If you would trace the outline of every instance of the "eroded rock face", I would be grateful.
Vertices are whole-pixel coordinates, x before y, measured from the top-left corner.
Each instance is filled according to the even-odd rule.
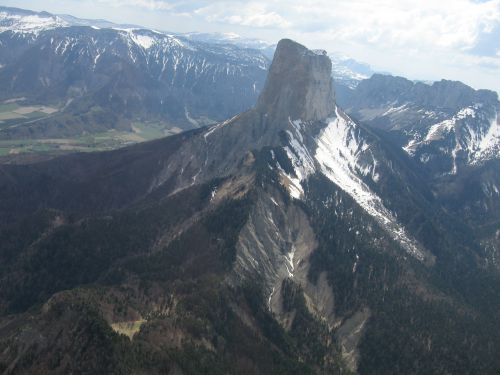
[[[359,344],[364,332],[367,323],[370,317],[371,313],[369,308],[363,308],[358,311],[351,317],[345,320],[336,332],[336,338],[339,340],[342,356],[346,362],[347,367],[353,372],[357,371],[360,357],[359,348]]]
[[[270,189],[264,194],[260,193],[258,198],[246,224],[241,231],[237,247],[237,257],[234,272],[231,276],[233,282],[238,283],[242,277],[252,277],[258,276],[263,283],[268,294],[268,308],[278,312],[281,310],[278,292],[284,279],[289,278],[293,279],[300,276],[301,279],[306,279],[307,273],[304,269],[310,255],[317,246],[315,236],[307,216],[301,208],[294,204],[288,204],[280,193],[274,189]]]
[[[301,119],[305,121],[313,121],[325,119],[334,112],[334,92],[331,77],[331,61],[326,53],[309,51],[306,47],[288,39],[283,39],[278,44],[265,86],[256,106],[256,110],[276,119]]]

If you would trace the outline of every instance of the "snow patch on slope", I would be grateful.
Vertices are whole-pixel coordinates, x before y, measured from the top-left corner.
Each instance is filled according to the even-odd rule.
[[[402,148],[411,156],[415,156],[420,147],[427,145],[431,145],[436,142],[443,141],[449,138],[452,147],[444,145],[438,148],[438,152],[452,158],[453,166],[450,174],[457,174],[459,154],[470,164],[477,164],[487,160],[500,157],[500,130],[499,117],[496,111],[493,117],[489,117],[485,112],[481,111],[481,105],[464,108],[451,118],[440,122],[431,126],[428,130],[423,139],[412,139]],[[428,162],[429,158],[422,154],[420,158],[423,163]]]
[[[446,120],[440,123],[431,126],[424,140],[424,142],[429,142],[439,140],[444,138],[450,131],[454,129],[455,122],[454,118],[450,120]]]
[[[408,105],[408,103],[406,103],[402,105],[397,107],[390,107],[384,112],[380,115],[380,117],[387,116],[396,113],[402,112],[406,110]]]
[[[294,259],[295,253],[296,250],[294,245],[292,245],[291,249],[285,256],[285,264],[289,278],[293,278],[295,269],[294,263]]]
[[[396,218],[384,205],[380,197],[373,192],[359,177],[358,173],[365,169],[360,164],[359,160],[363,153],[368,152],[369,145],[358,137],[355,123],[336,108],[336,117],[328,120],[328,125],[321,132],[317,140],[318,145],[315,156],[323,174],[353,198],[362,208],[379,222],[407,251],[418,259],[423,260],[424,256],[417,242],[408,235],[403,227],[398,223]]]
[[[292,121],[289,120],[291,125],[295,128],[295,132],[288,131],[286,132],[289,138],[289,146],[285,146],[286,153],[294,168],[295,174],[301,182],[315,172],[315,167],[314,160],[305,146],[303,142],[303,137],[301,133],[302,122],[300,120]]]
[[[290,174],[286,173],[279,163],[277,161],[277,165],[281,178],[281,182],[285,187],[288,191],[291,197],[297,199],[302,199],[304,195],[304,191],[301,184],[302,181],[301,178],[297,177],[298,173],[295,173],[295,176]]]
[[[477,147],[473,155],[473,163],[478,163],[484,160],[487,160],[495,158],[500,158],[500,117],[497,113],[496,116],[491,120],[489,128],[485,134],[478,140]]]
[[[293,198],[300,199],[303,197],[304,193],[301,183],[308,178],[311,174],[315,173],[316,168],[314,159],[310,154],[307,148],[304,144],[304,141],[302,133],[304,124],[301,120],[296,120],[292,121],[289,117],[288,121],[293,131],[287,130],[286,132],[289,145],[284,147],[284,149],[293,167],[294,171],[293,175],[286,173],[278,162],[278,167],[282,178],[282,182],[288,190],[290,194]]]
[[[149,36],[145,35],[131,33],[131,37],[134,42],[139,46],[145,49],[149,49],[156,41],[155,39]]]
[[[336,107],[335,112],[336,117],[327,120],[327,126],[322,130],[317,138],[312,140],[317,146],[313,157],[309,151],[304,141],[305,128],[307,124],[299,120],[291,121],[289,118],[290,130],[285,131],[288,136],[288,144],[284,149],[293,168],[293,173],[288,173],[277,163],[282,183],[287,189],[293,198],[301,200],[304,196],[302,182],[318,170],[349,195],[394,238],[410,254],[420,260],[424,260],[424,254],[418,242],[411,238],[403,227],[398,222],[394,214],[385,207],[380,197],[361,179],[365,176],[370,176],[375,183],[379,182],[380,176],[377,172],[378,164],[367,142],[361,137],[357,125]],[[293,269],[288,268],[289,274],[293,274]],[[293,253],[287,255],[293,258]]]

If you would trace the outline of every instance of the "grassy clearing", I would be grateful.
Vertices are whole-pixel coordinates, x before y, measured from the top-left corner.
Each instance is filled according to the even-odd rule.
[[[120,322],[111,324],[112,329],[117,333],[125,335],[129,337],[129,339],[132,339],[135,334],[140,331],[141,326],[147,321],[142,319],[140,320],[124,322]]]
[[[166,136],[181,133],[182,129],[175,127],[171,128],[167,127],[164,123],[141,123],[137,122],[132,125],[132,130],[144,140],[150,140],[160,138]]]

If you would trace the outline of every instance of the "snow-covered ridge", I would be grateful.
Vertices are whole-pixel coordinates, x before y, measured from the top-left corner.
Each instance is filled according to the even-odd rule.
[[[457,112],[453,117],[430,126],[425,134],[419,139],[418,137],[411,140],[403,148],[410,156],[415,156],[419,149],[425,146],[439,145],[446,141],[446,145],[441,145],[436,152],[448,156],[453,159],[453,167],[450,173],[455,174],[457,170],[458,157],[470,164],[477,164],[487,160],[500,157],[500,119],[495,109],[492,116],[489,112],[483,111],[481,105],[476,105],[470,107],[464,108]],[[423,155],[420,160],[425,163],[430,159]]]
[[[63,56],[80,61],[87,60],[95,71],[103,56],[111,56],[127,57],[135,64],[145,65],[154,77],[161,80],[168,76],[173,80],[177,79],[177,73],[182,73],[181,77],[189,73],[197,77],[208,74],[214,77],[218,75],[237,76],[241,75],[247,67],[258,67],[265,72],[268,62],[264,56],[255,51],[242,50],[237,47],[229,46],[210,45],[189,41],[175,35],[144,29],[134,28],[118,28],[105,31],[99,29],[91,30],[79,29],[68,33],[52,32],[48,30],[42,34],[31,34],[36,40],[40,40],[43,48],[50,48],[56,55]]]
[[[386,229],[388,233],[412,255],[423,261],[424,256],[417,241],[411,238],[401,224],[399,224],[396,218],[384,205],[381,198],[364,183],[360,176],[370,173],[373,180],[377,182],[378,176],[376,169],[378,163],[371,152],[369,145],[364,141],[357,131],[356,124],[336,107],[336,117],[327,120],[328,124],[321,132],[317,140],[317,147],[315,157],[319,164],[321,172],[328,178],[348,194],[369,214]],[[370,163],[361,163],[361,157],[371,159]]]
[[[319,171],[349,195],[371,216],[410,254],[420,260],[424,260],[424,254],[419,243],[409,235],[391,211],[386,208],[382,200],[362,179],[368,177],[377,184],[380,177],[378,171],[379,162],[374,156],[369,144],[363,139],[360,130],[354,122],[336,106],[335,117],[328,119],[326,126],[314,140],[315,150],[310,152],[304,141],[305,123],[299,120],[290,121],[291,129],[287,131],[288,137],[288,145],[284,149],[294,169],[294,174],[288,174],[278,165],[282,180],[292,198],[303,199],[304,195],[302,184],[310,176]]]
[[[61,18],[47,13],[15,14],[1,9],[0,14],[0,32],[4,32],[9,31],[19,33],[24,33],[37,34],[43,31],[63,27],[69,26],[69,24]]]
[[[177,47],[192,50],[197,50],[191,43],[184,42],[174,35],[148,29],[134,28],[111,28],[117,31],[125,40],[129,40],[142,49],[147,50],[156,44],[160,47]]]
[[[134,26],[119,25],[102,20],[84,20],[66,15],[59,16],[44,12],[40,13],[13,8],[0,7],[0,32],[7,32],[20,33],[37,37],[43,32],[61,28],[76,26],[80,27],[85,26],[97,31],[102,29],[115,30],[131,48],[135,46],[151,55],[157,60],[160,54],[172,48],[195,51],[199,49],[222,57],[226,60],[233,60],[237,65],[246,66],[252,66],[256,65],[263,70],[267,70],[270,61],[263,55],[259,57],[255,51],[244,49],[254,47],[240,46],[240,40],[246,40],[234,35],[229,35],[228,41],[238,40],[238,42],[224,44],[199,41],[195,38],[191,39],[188,35],[175,34]],[[134,62],[142,57],[131,51],[130,56]],[[238,67],[232,64],[226,68],[233,71]],[[152,56],[148,56],[147,61],[151,60]]]

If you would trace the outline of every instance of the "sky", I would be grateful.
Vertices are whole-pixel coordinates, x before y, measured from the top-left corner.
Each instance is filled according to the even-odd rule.
[[[98,18],[120,23],[136,24],[160,30],[175,32],[209,32],[236,33],[244,37],[257,38],[275,43],[282,38],[291,38],[311,48],[325,49],[330,52],[339,52],[371,65],[375,70],[383,71],[413,79],[426,80],[452,79],[462,81],[476,88],[488,88],[500,92],[500,0],[271,0],[262,1],[224,0],[56,0],[3,0],[0,5],[17,7],[60,14],[64,13],[83,18]]]

